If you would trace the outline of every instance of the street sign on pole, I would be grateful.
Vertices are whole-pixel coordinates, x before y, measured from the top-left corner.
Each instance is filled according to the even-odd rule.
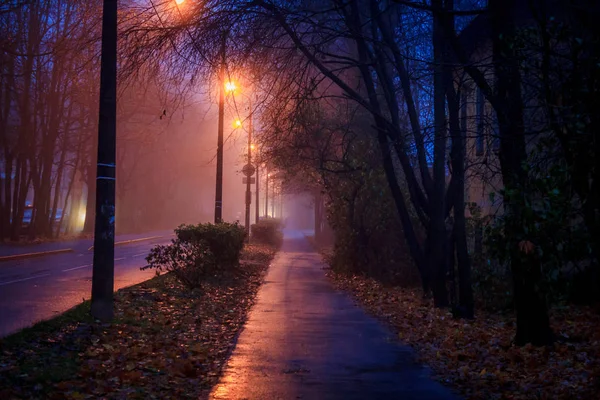
[[[256,178],[255,177],[251,177],[250,180],[250,184],[255,184],[256,180]],[[248,179],[247,177],[243,177],[243,184],[247,184],[248,183]]]
[[[249,164],[244,165],[243,169],[242,167],[242,172],[245,176],[250,177],[254,175],[256,169],[253,165],[248,163]]]

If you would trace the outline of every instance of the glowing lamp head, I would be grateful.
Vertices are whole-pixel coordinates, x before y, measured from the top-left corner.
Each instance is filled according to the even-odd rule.
[[[241,120],[237,119],[236,121],[235,119],[234,125],[236,128],[240,128],[242,125],[242,124]]]
[[[225,83],[225,91],[228,92],[232,92],[236,90],[236,86],[234,82],[230,81],[229,81]]]
[[[257,147],[253,144],[251,144],[250,147],[251,150],[253,150]]]

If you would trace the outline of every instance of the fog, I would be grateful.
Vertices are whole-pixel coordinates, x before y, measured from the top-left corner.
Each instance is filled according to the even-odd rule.
[[[206,93],[175,100],[170,103],[163,103],[163,107],[152,106],[155,100],[143,98],[128,116],[123,110],[119,114],[117,137],[118,152],[117,163],[117,213],[116,226],[117,234],[156,229],[169,229],[183,223],[210,222],[214,220],[218,115],[218,108],[211,96]],[[233,222],[239,219],[243,224],[245,193],[246,187],[242,182],[241,169],[245,160],[244,155],[247,148],[247,132],[232,125],[236,115],[230,110],[225,111],[223,183],[223,221]],[[255,217],[255,204],[251,205],[251,222]],[[261,199],[261,214],[264,210],[264,200]],[[156,111],[148,116],[148,108]],[[255,200],[255,188],[253,184],[253,203]]]
[[[23,9],[40,20],[32,26],[24,13],[4,13],[2,29],[15,51],[2,54],[0,84],[3,106],[0,111],[0,239],[16,241],[94,233],[100,71],[99,40],[90,41],[90,32],[95,32],[98,40],[100,23],[96,5],[91,2],[71,7],[30,7]],[[154,48],[137,45],[133,29],[130,37],[122,37],[119,71],[117,105],[116,201],[116,233],[139,233],[173,228],[180,224],[214,221],[218,114],[215,72],[206,66],[182,63],[180,58],[168,58],[172,49],[148,55],[140,50]],[[244,223],[246,189],[240,171],[246,160],[250,108],[247,102],[250,82],[241,82],[241,93],[228,96],[225,112],[222,219]],[[259,169],[259,214],[284,218],[304,214],[303,200],[295,201],[293,194],[281,195],[286,191],[280,179],[272,181],[270,187],[271,204],[265,209],[267,170]],[[261,143],[261,114],[257,111],[254,124],[255,145],[269,147],[269,143]],[[128,5],[150,26],[156,11],[136,9],[134,2]],[[256,221],[256,185],[252,184],[250,222]],[[137,26],[138,20],[125,20],[120,24],[124,30]],[[21,57],[31,48],[37,49],[33,58]],[[306,217],[291,219],[295,225],[302,226]],[[237,118],[244,122],[239,128],[233,124]],[[59,21],[65,29],[55,29]],[[143,19],[148,11],[152,18]]]

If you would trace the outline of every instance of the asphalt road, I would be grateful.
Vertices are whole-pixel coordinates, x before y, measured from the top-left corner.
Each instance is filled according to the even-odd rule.
[[[84,299],[90,299],[91,287],[93,252],[81,247],[75,252],[0,263],[0,337],[12,333],[39,321],[51,318],[78,304]],[[153,245],[169,242],[169,237],[133,243],[115,247],[115,290],[138,283],[153,277],[155,272],[151,270],[140,271],[140,267],[146,264],[145,257]]]

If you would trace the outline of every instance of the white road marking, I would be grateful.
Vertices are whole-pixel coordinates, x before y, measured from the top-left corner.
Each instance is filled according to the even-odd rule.
[[[93,266],[93,264],[88,264],[86,265],[80,266],[66,269],[62,270],[62,272],[66,272],[76,270]],[[127,257],[123,257],[119,258],[115,258],[114,261],[119,261],[124,259]]]
[[[75,270],[85,268],[90,267],[94,264],[89,264],[85,265],[72,268],[62,270],[62,272],[66,272]]]
[[[145,253],[141,253],[130,256],[132,257],[136,257],[147,256],[148,254],[146,251]]]
[[[0,286],[8,285],[11,284],[25,281],[48,276],[51,274],[40,274],[42,275],[38,275],[31,277],[15,280],[12,281],[0,282]]]

